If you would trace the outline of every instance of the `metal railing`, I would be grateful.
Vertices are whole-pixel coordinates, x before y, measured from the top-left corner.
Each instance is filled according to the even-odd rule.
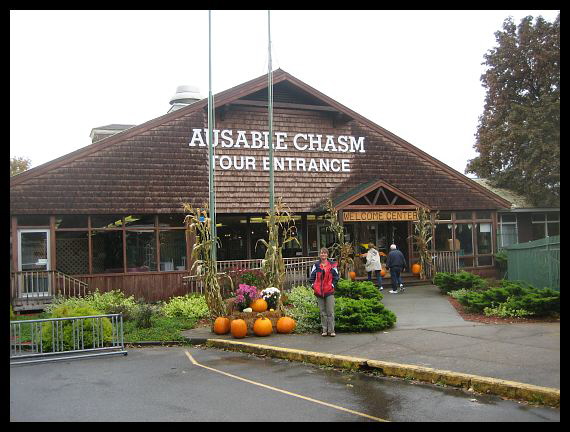
[[[52,297],[56,295],[67,297],[84,297],[88,289],[88,284],[56,270],[44,270],[42,271],[20,271],[11,273],[10,283],[10,287],[11,304],[17,309],[33,306],[41,306],[47,303],[51,302]]]
[[[10,321],[10,364],[22,364],[71,359],[116,354],[127,354],[124,343],[122,314],[109,314],[105,315],[98,315],[74,317]]]
[[[309,268],[319,257],[295,257],[293,258],[284,258],[285,270],[286,275],[284,285],[285,290],[293,286],[307,282]],[[260,270],[262,267],[262,259],[251,259],[249,260],[241,260],[219,261],[217,263],[218,275],[226,275],[233,270]],[[183,276],[184,283],[188,286],[190,292],[204,293],[204,286],[200,276],[197,275]]]

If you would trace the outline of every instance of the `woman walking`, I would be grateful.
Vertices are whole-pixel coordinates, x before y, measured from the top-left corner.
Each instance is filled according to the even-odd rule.
[[[310,272],[309,280],[313,287],[314,293],[317,299],[320,311],[322,331],[322,336],[328,335],[332,337],[336,336],[334,329],[334,306],[335,308],[334,292],[336,284],[339,278],[339,274],[336,262],[328,259],[329,252],[327,248],[321,248],[320,253],[320,260],[314,263]]]

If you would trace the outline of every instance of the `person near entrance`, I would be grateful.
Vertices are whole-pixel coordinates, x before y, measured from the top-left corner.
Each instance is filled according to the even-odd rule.
[[[401,278],[401,272],[405,268],[407,268],[407,264],[404,256],[402,252],[398,250],[396,244],[391,244],[386,263],[386,267],[389,268],[391,277],[392,286],[392,290],[388,292],[395,294],[398,293],[398,288],[403,291],[404,289],[403,282]]]
[[[339,278],[337,263],[328,259],[329,252],[327,248],[321,248],[320,253],[320,260],[314,263],[310,273],[309,280],[313,287],[314,293],[317,299],[320,311],[322,331],[322,336],[336,336],[334,329],[334,312],[335,302],[334,295],[335,287]]]
[[[368,251],[366,255],[366,259],[365,270],[367,271],[368,279],[371,282],[372,273],[374,272],[376,277],[378,289],[383,290],[382,284],[381,271],[381,266],[380,255],[378,251],[373,243],[368,243]]]

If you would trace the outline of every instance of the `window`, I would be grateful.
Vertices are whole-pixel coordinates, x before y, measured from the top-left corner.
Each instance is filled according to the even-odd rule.
[[[473,255],[473,223],[460,223],[455,225],[455,229],[456,227],[455,237],[459,242],[457,245],[459,249],[459,255]]]
[[[492,253],[491,235],[492,225],[491,223],[476,223],[477,235],[477,254],[488,254]]]
[[[186,264],[186,245],[185,230],[169,230],[160,232],[160,256],[161,262],[160,271],[176,271],[185,270]]]
[[[123,258],[123,232],[120,230],[109,230],[107,231],[92,231],[91,235],[93,252],[93,273],[124,273]]]
[[[470,211],[464,211],[462,212],[456,212],[456,220],[471,220],[472,218],[472,212]]]
[[[452,234],[452,224],[435,224],[435,249],[438,251],[448,251],[452,250],[453,243]]]
[[[156,241],[155,232],[152,230],[126,230],[126,246],[127,268],[127,272],[133,272],[156,271],[157,267],[156,258]]]
[[[532,221],[532,232],[533,236],[532,240],[536,240],[544,238],[548,236],[554,236],[560,234],[560,212],[546,212],[544,213],[533,213],[531,217]]]
[[[497,235],[498,247],[501,248],[508,246],[512,244],[518,243],[518,235],[517,216],[514,214],[500,214],[499,219],[498,231]]]

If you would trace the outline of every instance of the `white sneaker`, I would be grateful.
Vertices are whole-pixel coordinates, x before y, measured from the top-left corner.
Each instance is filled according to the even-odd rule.
[[[401,287],[399,288],[403,288],[403,284],[398,285]]]
[[[381,285],[379,289],[380,291],[384,290],[384,289]]]
[[[390,290],[389,293],[396,294],[398,293],[398,291]]]

